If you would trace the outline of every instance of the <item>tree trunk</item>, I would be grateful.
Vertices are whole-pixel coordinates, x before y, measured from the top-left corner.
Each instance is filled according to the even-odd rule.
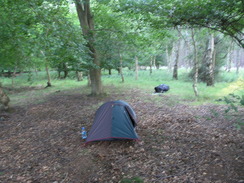
[[[45,66],[47,77],[48,83],[47,81],[47,86],[45,87],[51,87],[52,86],[51,83],[51,79],[48,67],[48,65],[46,62]]]
[[[171,71],[172,69],[172,64],[173,56],[175,48],[175,44],[173,42],[172,47],[172,48],[169,53],[168,66],[168,70]]]
[[[91,84],[90,73],[88,70],[87,81],[87,86],[89,86],[90,88]]]
[[[185,66],[187,70],[190,69],[191,69],[192,63],[191,64],[191,59],[188,58],[189,53],[190,49],[191,49],[189,44],[187,40],[185,40],[184,43],[185,57],[185,63],[186,65]]]
[[[179,30],[177,28],[178,33],[178,37],[179,37],[177,44],[177,48],[175,61],[173,71],[173,79],[179,80],[178,79],[178,68],[179,58],[180,50],[181,38],[181,34]]]
[[[120,72],[120,65],[119,68],[118,66],[116,70],[118,71],[118,75],[122,74]]]
[[[240,55],[240,49],[237,50],[236,61],[236,71],[237,75],[239,73],[240,63],[241,65],[240,60],[241,56]]]
[[[68,69],[66,63],[63,63],[64,77],[65,80],[68,75]]]
[[[194,74],[193,87],[194,93],[197,98],[198,96],[198,90],[197,86],[198,80],[198,74],[199,66],[198,62],[197,53],[196,42],[194,36],[194,31],[192,28],[192,35],[191,33],[192,39],[194,52],[193,56],[194,55],[193,61],[194,63]]]
[[[76,71],[77,81],[83,81],[83,73],[79,71]]]
[[[124,83],[124,79],[123,70],[123,63],[122,56],[119,52],[120,62],[120,71],[121,79],[122,83]]]
[[[156,69],[156,58],[157,57],[153,56],[153,68]]]
[[[216,58],[216,49],[214,49],[213,54],[213,83],[215,78],[214,75],[215,77],[215,72]]]
[[[176,56],[173,70],[173,79],[179,80],[178,79],[178,67],[179,59],[180,45],[180,41],[178,41],[177,46]]]
[[[215,35],[211,34],[209,40],[209,42],[207,52],[207,80],[206,79],[207,86],[214,86],[214,65],[215,59],[214,42],[214,36]]]
[[[232,63],[232,58],[233,54],[232,56],[233,44],[233,40],[232,40],[230,45],[228,49],[227,57],[226,64],[226,71],[229,72],[230,72]]]
[[[75,0],[75,3],[77,12],[84,38],[86,39],[87,43],[87,48],[88,46],[90,56],[92,59],[93,64],[97,66],[90,69],[91,89],[91,95],[98,95],[102,94],[102,86],[101,75],[100,60],[98,59],[96,50],[94,44],[94,33],[93,35],[94,26],[93,17],[91,13],[90,6],[90,0]]]
[[[152,67],[153,61],[153,57],[150,57],[150,76],[152,73]]]
[[[136,55],[135,60],[135,79],[138,80],[138,57]]]
[[[5,110],[8,110],[9,109],[9,105],[10,99],[9,98],[3,90],[2,88],[2,84],[0,82],[0,104],[2,104],[3,105]]]
[[[11,78],[12,78],[12,87],[14,87],[14,79],[16,76],[16,68],[15,66],[14,71]]]
[[[47,87],[51,87],[52,86],[51,83],[51,79],[48,67],[48,61],[46,60],[44,52],[42,50],[40,51],[46,61],[45,66],[45,68],[47,76],[47,80],[48,80],[46,88]]]
[[[11,71],[9,70],[8,69],[7,76],[8,77],[10,78],[12,75]]]
[[[108,70],[109,71],[109,75],[112,75],[111,69],[112,70],[110,67]]]
[[[61,77],[61,73],[63,69],[62,68],[62,63],[59,63],[57,71],[58,73],[58,79],[59,79],[63,78]]]
[[[169,68],[170,60],[170,56],[168,46],[167,44],[166,49],[166,57],[168,69],[171,70]]]

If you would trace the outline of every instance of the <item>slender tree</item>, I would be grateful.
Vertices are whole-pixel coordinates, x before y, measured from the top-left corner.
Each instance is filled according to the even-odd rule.
[[[236,72],[238,75],[239,71],[239,70],[241,62],[240,63],[241,58],[240,51],[242,50],[238,49],[237,51],[236,60]]]
[[[51,87],[52,86],[51,83],[51,78],[49,70],[49,68],[48,64],[49,64],[46,57],[44,52],[41,50],[41,54],[42,54],[45,61],[45,68],[47,76],[47,86],[45,87]]]
[[[215,60],[215,51],[214,40],[214,36],[212,33],[209,37],[207,52],[207,56],[206,60],[207,64],[207,78],[206,83],[207,81],[207,86],[214,86],[214,70],[215,62],[214,64]]]
[[[120,67],[119,67],[121,78],[121,82],[124,83],[124,79],[123,70],[123,60],[122,55],[119,51],[120,63]]]
[[[78,81],[83,81],[83,72],[79,71],[76,71],[77,82]]]
[[[194,29],[191,29],[191,33],[193,48],[193,57],[194,69],[193,67],[194,72],[193,87],[194,92],[196,97],[198,97],[198,91],[197,87],[198,79],[198,73],[199,67],[197,53],[196,42],[194,36],[195,38],[195,34]]]
[[[153,56],[151,56],[150,59],[150,76],[152,74],[152,70],[153,62]]]
[[[139,68],[138,63],[138,58],[139,57],[135,56],[135,79],[138,80],[138,72]]]
[[[226,71],[229,72],[230,72],[232,63],[232,61],[233,57],[232,59],[233,52],[232,54],[233,50],[233,41],[232,39],[230,46],[228,47],[228,51],[226,59],[227,59],[226,62]]]
[[[179,29],[177,29],[178,33],[178,37],[177,46],[176,55],[173,71],[173,79],[179,80],[178,79],[178,70],[179,58],[180,50],[181,38],[181,34]]]

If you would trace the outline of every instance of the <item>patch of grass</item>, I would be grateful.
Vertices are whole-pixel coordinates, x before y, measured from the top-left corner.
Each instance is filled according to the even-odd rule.
[[[180,102],[185,102],[190,103],[193,105],[199,105],[207,103],[215,103],[215,100],[231,92],[241,92],[236,90],[241,87],[237,84],[239,80],[235,73],[229,73],[229,81],[233,81],[232,83],[228,83],[225,78],[218,77],[220,82],[216,82],[214,87],[207,87],[205,83],[198,83],[199,97],[195,97],[194,92],[192,86],[192,81],[188,77],[188,71],[184,69],[179,69],[179,80],[172,80],[172,73],[166,69],[161,69],[159,70],[154,70],[151,76],[147,70],[139,71],[139,75],[138,80],[135,80],[135,75],[133,71],[125,70],[124,73],[125,79],[125,83],[121,83],[121,78],[117,73],[112,76],[105,76],[103,79],[103,83],[106,85],[113,85],[117,88],[136,88],[141,90],[147,93],[154,93],[154,87],[164,83],[170,85],[170,90],[163,94],[172,98],[172,102],[168,102],[173,105]],[[241,76],[243,71],[238,75]],[[224,74],[228,73],[223,71]],[[155,98],[159,98],[156,95]],[[229,87],[234,86],[235,87]]]
[[[102,102],[98,102],[98,103],[90,106],[89,109],[90,110],[95,111],[104,103]]]
[[[244,70],[240,70],[239,76],[234,72],[229,73],[222,71],[218,77],[214,87],[207,87],[205,83],[198,83],[199,97],[195,97],[192,86],[192,81],[188,77],[189,70],[183,69],[179,69],[178,80],[172,80],[172,72],[167,69],[153,70],[153,72],[150,76],[149,70],[143,70],[139,71],[138,80],[135,80],[135,72],[131,70],[125,69],[123,70],[125,81],[123,84],[121,81],[121,77],[116,70],[112,70],[113,75],[108,75],[108,71],[103,71],[102,81],[104,86],[104,92],[111,95],[110,86],[116,87],[116,91],[113,90],[113,94],[118,94],[125,93],[125,100],[126,98],[126,91],[132,89],[140,90],[142,92],[150,94],[154,93],[154,87],[155,87],[161,84],[166,84],[170,86],[170,90],[168,92],[161,94],[167,97],[166,104],[167,105],[173,106],[179,103],[186,103],[194,105],[199,105],[207,103],[216,103],[216,100],[231,93],[234,93],[241,96],[244,95],[244,81],[242,76],[244,76]],[[82,82],[77,82],[74,77],[74,73],[70,73],[70,77],[61,80],[57,79],[57,72],[51,72],[52,83],[53,87],[45,88],[47,80],[45,72],[38,72],[38,74],[33,73],[30,80],[30,75],[27,73],[14,78],[14,85],[12,86],[12,78],[0,78],[4,87],[11,88],[15,90],[21,89],[21,87],[36,87],[36,90],[27,90],[17,93],[9,93],[12,102],[14,103],[25,98],[32,97],[40,98],[60,91],[68,94],[75,90],[79,91],[84,94],[90,94],[90,88],[86,86],[87,82],[86,76]],[[153,96],[153,102],[157,103],[158,100],[164,100],[159,96]],[[145,101],[149,99],[141,99]]]
[[[237,72],[234,70],[233,70],[230,72],[226,72],[222,70],[218,75],[216,78],[216,82],[223,82],[230,83],[235,81],[239,79],[240,78],[244,78],[244,69],[240,69],[239,73],[235,73]]]
[[[133,177],[131,178],[124,178],[119,182],[122,183],[143,183],[144,182],[143,179],[142,179],[139,177]]]
[[[80,90],[81,93],[85,93],[89,94],[90,88],[86,86],[88,82],[84,81],[78,82],[75,80],[68,79],[64,80],[54,79],[51,81],[52,85],[52,87],[45,88],[46,86],[46,82],[47,82],[44,76],[44,72],[40,72],[38,75],[33,78],[32,82],[27,82],[27,74],[22,74],[22,75],[15,78],[14,79],[14,83],[15,83],[12,87],[12,79],[10,78],[1,78],[1,82],[2,82],[6,92],[9,96],[11,100],[11,104],[14,105],[20,105],[26,103],[26,102],[25,98],[34,103],[40,103],[44,101],[45,101],[45,97],[50,95],[51,94],[58,94],[59,92],[63,92],[62,94],[68,94],[72,93],[74,89],[79,90]],[[56,74],[52,73],[52,76]],[[40,79],[37,77],[38,76],[40,76]]]

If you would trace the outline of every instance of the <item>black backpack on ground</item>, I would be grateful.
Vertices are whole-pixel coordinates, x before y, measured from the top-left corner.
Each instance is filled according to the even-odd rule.
[[[162,93],[168,91],[170,89],[168,85],[164,84],[162,84],[154,88],[155,89],[155,93]]]

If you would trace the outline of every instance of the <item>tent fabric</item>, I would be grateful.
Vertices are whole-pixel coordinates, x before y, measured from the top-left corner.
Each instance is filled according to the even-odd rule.
[[[95,118],[92,126],[89,132],[88,131],[88,136],[86,142],[105,140],[127,139],[138,139],[138,136],[135,130],[135,128],[137,124],[136,115],[135,113],[129,104],[124,101],[118,100],[120,101],[112,101],[105,103],[99,107],[95,114]]]
[[[168,85],[164,84],[160,84],[160,85],[154,88],[156,93],[162,93],[168,91],[170,89]]]

